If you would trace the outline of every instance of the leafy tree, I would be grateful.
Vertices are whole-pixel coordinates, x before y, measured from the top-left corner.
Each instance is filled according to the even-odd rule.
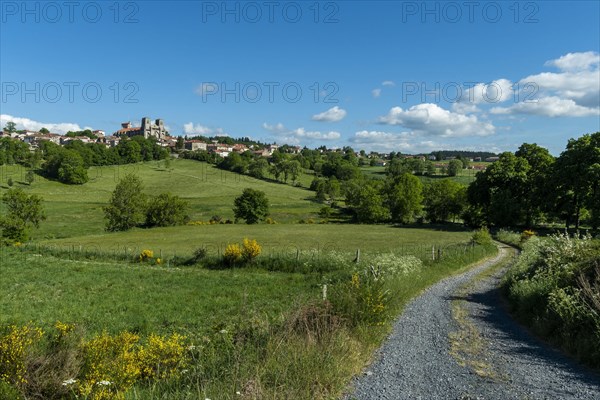
[[[258,179],[262,179],[265,177],[266,171],[268,167],[268,161],[263,158],[259,158],[259,159],[252,161],[249,166],[248,171],[249,175]]]
[[[457,176],[460,171],[463,167],[463,165],[462,161],[457,159],[452,159],[454,160],[450,160],[448,165],[447,172],[449,176]]]
[[[167,193],[163,193],[149,200],[146,215],[146,225],[150,227],[157,226],[163,227],[168,226],[182,225],[188,222],[189,218],[186,213],[189,207],[189,203],[176,196]]]
[[[17,188],[15,189],[10,189],[3,195],[2,199],[6,208],[6,215],[0,218],[0,228],[2,228],[2,233],[3,241],[22,242],[28,240],[29,236],[28,230],[32,227],[38,228],[41,221],[45,220],[45,216],[42,205],[42,198],[37,195],[28,195],[21,189]]]
[[[525,195],[528,190],[528,172],[530,167],[526,159],[516,156],[512,153],[506,152],[501,154],[498,161],[493,163],[484,171],[477,173],[475,181],[468,187],[468,197],[470,204],[479,207],[487,225],[506,226],[514,226],[523,224],[525,217]],[[475,214],[475,210],[470,210]]]
[[[434,223],[437,222],[448,221],[461,215],[466,207],[466,187],[450,179],[443,179],[434,181],[425,186],[424,191],[424,206],[427,219]]]
[[[43,127],[39,130],[40,133],[45,134],[49,134],[50,132],[47,128]]]
[[[142,150],[140,144],[136,141],[130,140],[126,140],[120,142],[118,146],[118,150],[123,162],[128,163],[136,163],[142,161],[141,150]]]
[[[421,211],[423,196],[422,197],[423,186],[420,179],[408,173],[405,173],[396,179],[388,179],[386,190],[387,198],[387,203],[391,213],[392,220],[396,222],[407,223],[411,222]]]
[[[34,182],[35,178],[34,174],[32,170],[29,170],[26,174],[25,178],[28,184],[29,185],[30,185]]]
[[[543,218],[543,211],[550,209],[550,204],[553,194],[555,184],[551,176],[553,165],[555,161],[554,157],[549,153],[547,149],[541,147],[536,144],[529,144],[525,143],[520,146],[515,155],[526,160],[530,167],[527,173],[527,183],[528,189],[523,194],[523,204],[525,216],[525,222],[526,226],[530,227]]]
[[[354,179],[345,183],[345,188],[346,200],[346,204],[353,213],[356,221],[360,223],[372,223],[381,222],[389,219],[389,211],[384,204],[384,199],[381,193],[381,183],[377,181],[366,181],[362,179]]]
[[[179,136],[176,141],[176,146],[175,146],[177,150],[180,150],[184,149],[185,144],[184,139],[183,137]]]
[[[5,132],[12,133],[16,132],[16,123],[9,121],[6,125],[4,129]]]
[[[13,177],[9,177],[7,180],[7,184],[10,188],[11,187],[14,185],[14,182],[12,178]]]
[[[556,161],[553,177],[557,185],[557,204],[554,208],[561,212],[568,228],[571,222],[575,222],[575,227],[579,228],[582,209],[587,206],[592,214],[592,223],[596,229],[600,224],[600,202],[598,202],[600,189],[600,131],[593,134],[587,134],[577,139],[570,139],[565,150]]]
[[[59,180],[64,183],[71,184],[84,184],[89,180],[86,167],[85,169],[83,160],[80,154],[74,151],[67,150],[62,153],[60,160],[60,164],[57,171]]]
[[[146,218],[147,201],[146,196],[142,193],[143,185],[140,178],[132,174],[128,174],[118,182],[111,196],[109,203],[103,210],[107,221],[106,226],[106,231],[123,231],[143,224]]]
[[[269,215],[269,201],[264,192],[246,187],[241,195],[236,198],[235,197],[233,210],[236,221],[243,218],[247,224],[253,224],[263,220]]]

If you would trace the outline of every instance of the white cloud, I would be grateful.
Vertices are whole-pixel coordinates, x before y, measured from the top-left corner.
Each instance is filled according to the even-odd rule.
[[[534,101],[518,103],[509,107],[496,107],[489,110],[493,114],[527,114],[554,117],[580,117],[600,115],[600,109],[585,107],[578,105],[572,99],[562,99],[553,95],[552,97],[543,97]]]
[[[395,82],[388,80],[382,82],[382,86],[393,86],[391,87],[395,86]]]
[[[495,127],[489,122],[480,121],[475,115],[466,115],[446,110],[435,104],[429,103],[423,103],[409,108],[405,110],[400,107],[393,107],[387,115],[379,118],[379,123],[390,125],[400,125],[411,130],[416,134],[421,135],[429,135],[445,137],[484,136],[490,135],[495,133]]]
[[[440,148],[438,143],[428,140],[419,140],[413,133],[409,132],[394,133],[382,131],[372,131],[362,130],[355,133],[350,142],[367,149],[371,151],[386,152],[396,151],[409,152],[428,152],[436,148]]]
[[[183,125],[183,130],[184,134],[189,135],[201,135],[208,136],[206,135],[224,136],[228,136],[228,134],[224,132],[223,128],[212,128],[199,124],[195,124],[190,122]]]
[[[312,116],[312,120],[316,121],[325,122],[337,122],[341,120],[346,116],[347,112],[339,107],[335,106],[324,112]]]
[[[10,121],[15,122],[17,130],[22,130],[39,131],[43,127],[44,127],[53,133],[64,134],[70,131],[80,131],[86,129],[92,129],[88,127],[81,128],[78,124],[72,123],[47,123],[35,121],[27,118],[17,117],[5,114],[0,114],[0,122],[1,128],[5,127],[6,123]]]
[[[376,98],[380,97],[382,89],[378,88],[371,90],[372,97]]]
[[[513,84],[510,80],[504,79],[493,80],[490,84],[479,83],[463,91],[458,103],[466,103],[475,104],[490,103],[494,104],[503,102],[509,99],[513,96]]]
[[[276,135],[282,140],[290,144],[296,144],[300,143],[300,139],[317,140],[335,140],[340,139],[341,135],[339,132],[335,131],[324,132],[318,131],[308,131],[302,127],[291,130],[286,128],[283,124],[279,123],[275,125],[271,125],[263,122],[263,128],[271,132]]]
[[[592,51],[587,52],[573,53],[569,53],[557,59],[547,61],[544,65],[550,66],[554,66],[563,71],[580,71],[593,69],[594,65],[596,70],[600,62],[600,54]]]

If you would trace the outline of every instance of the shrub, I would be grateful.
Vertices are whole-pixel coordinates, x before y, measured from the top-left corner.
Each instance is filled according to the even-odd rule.
[[[154,259],[154,254],[152,250],[146,250],[143,250],[138,257],[139,262],[145,262],[150,261]]]
[[[163,193],[150,199],[147,206],[146,213],[146,225],[150,227],[158,226],[162,227],[169,226],[183,225],[189,221],[189,218],[186,213],[189,206],[188,202],[183,200],[179,196],[175,196],[168,193]]]
[[[471,240],[474,243],[480,245],[488,245],[492,244],[492,238],[487,228],[488,227],[483,227],[478,230],[473,232]]]
[[[520,237],[520,241],[523,242],[524,242],[529,239],[535,235],[535,232],[531,230],[527,230],[523,231]]]
[[[499,241],[513,245],[518,246],[520,245],[521,241],[521,235],[518,233],[503,229],[500,229],[496,234],[495,236]]]
[[[240,244],[234,243],[236,244],[228,244],[224,252],[223,256],[224,262],[225,260],[226,265],[232,265],[241,260],[242,256],[242,250],[239,245]]]
[[[19,327],[12,324],[0,337],[0,380],[18,386],[27,383],[26,374],[27,358],[33,347],[39,340],[43,334],[42,330],[28,325]]]
[[[384,280],[378,279],[377,275],[372,268],[367,268],[360,272],[354,273],[349,281],[335,285],[332,291],[331,301],[333,305],[335,312],[343,318],[349,326],[356,326],[361,324],[374,325],[383,325],[389,316],[389,310],[390,294],[385,285]]]
[[[138,360],[140,367],[140,377],[144,379],[163,379],[175,377],[179,374],[180,370],[185,367],[187,363],[186,356],[186,348],[184,344],[185,337],[175,333],[169,337],[165,337],[154,334],[150,335],[145,346],[141,346],[138,353]]]
[[[244,237],[242,247],[242,256],[245,261],[250,261],[257,257],[261,252],[261,247],[256,240],[250,240]]]

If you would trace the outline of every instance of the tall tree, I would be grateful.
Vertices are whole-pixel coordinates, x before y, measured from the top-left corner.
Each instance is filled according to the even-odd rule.
[[[524,209],[526,226],[531,227],[541,220],[544,211],[549,209],[551,205],[549,199],[552,198],[553,184],[551,177],[553,165],[555,160],[548,150],[535,144],[529,144],[525,143],[520,146],[515,155],[526,160],[530,167],[527,173],[527,185],[528,189],[523,193],[522,202]]]
[[[586,206],[591,210],[593,224],[597,227],[600,222],[600,202],[598,202],[600,187],[600,131],[593,134],[587,134],[577,139],[570,139],[565,150],[556,160],[553,177],[557,184],[557,203],[555,208],[565,220],[567,227],[573,222],[576,228],[579,228],[582,208]]]
[[[499,160],[493,163],[484,171],[477,173],[475,181],[468,187],[468,199],[471,204],[480,208],[487,224],[491,224],[499,226],[512,226],[524,224],[524,196],[528,189],[527,174],[530,168],[526,158],[516,157],[513,153],[505,152],[500,155]]]
[[[6,214],[0,217],[0,227],[2,230],[3,241],[13,242],[17,241],[21,243],[29,239],[29,228],[34,227],[38,228],[41,221],[46,219],[42,204],[42,198],[36,194],[28,195],[20,188],[10,189],[1,197],[6,207]]]
[[[390,210],[393,222],[409,223],[421,212],[423,196],[422,197],[423,186],[420,179],[408,173],[405,173],[396,179],[388,179],[386,191],[387,193],[387,203]]]
[[[108,205],[103,208],[106,221],[106,231],[123,231],[143,224],[146,217],[147,199],[143,192],[143,184],[140,178],[132,174],[128,174],[118,182],[112,194]]]
[[[241,195],[236,198],[235,197],[233,210],[236,221],[243,218],[247,224],[253,224],[266,219],[269,213],[269,201],[264,192],[246,187]]]

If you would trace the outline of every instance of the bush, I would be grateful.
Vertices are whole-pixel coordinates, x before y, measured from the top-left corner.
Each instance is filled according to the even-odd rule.
[[[586,236],[572,238],[565,234],[557,234],[545,239],[541,239],[534,236],[523,243],[523,250],[519,259],[506,275],[504,285],[513,310],[519,319],[530,325],[538,333],[548,338],[583,361],[595,367],[600,367],[600,301],[598,294],[600,283],[600,243]]]
[[[242,250],[239,245],[240,244],[235,243],[237,244],[228,244],[224,252],[223,257],[225,264],[229,266],[234,265],[234,264],[242,259]]]
[[[492,244],[492,238],[487,228],[488,227],[483,227],[478,230],[474,232],[473,232],[471,240],[473,243],[484,246]]]
[[[261,252],[261,247],[256,240],[250,240],[244,237],[242,247],[242,256],[244,260],[248,262],[251,261],[258,256]]]
[[[496,239],[502,242],[510,244],[515,246],[519,246],[521,243],[521,235],[518,233],[503,229],[500,229],[495,235]]]
[[[147,206],[146,213],[146,225],[149,227],[160,226],[160,227],[181,225],[185,224],[189,221],[189,217],[185,214],[189,206],[188,202],[183,200],[177,196],[172,195],[168,193],[163,193],[155,197],[151,198]]]
[[[246,187],[241,195],[234,200],[234,206],[233,210],[236,221],[243,218],[247,224],[253,224],[263,220],[269,215],[269,202],[264,192]]]

